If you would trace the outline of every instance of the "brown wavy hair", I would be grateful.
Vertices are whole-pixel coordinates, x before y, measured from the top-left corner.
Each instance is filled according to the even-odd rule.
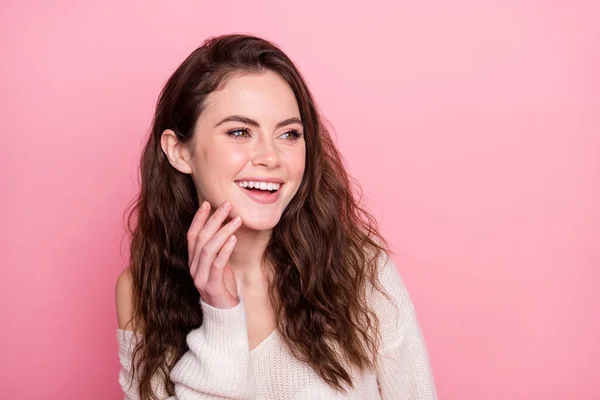
[[[196,189],[190,175],[184,174],[172,167],[159,145],[163,130],[172,129],[182,143],[193,138],[195,124],[205,105],[205,98],[234,74],[272,71],[280,75],[291,87],[298,103],[305,134],[306,166],[299,190],[285,210],[273,233],[264,255],[265,264],[274,266],[269,287],[279,332],[294,355],[311,366],[329,385],[341,391],[352,385],[350,366],[363,370],[373,368],[380,338],[378,318],[367,303],[366,289],[369,284],[383,292],[377,280],[378,257],[387,250],[384,238],[379,234],[376,221],[360,204],[361,190],[347,175],[342,159],[320,115],[305,81],[290,59],[274,44],[258,37],[243,35],[225,35],[209,39],[189,55],[168,80],[159,97],[150,133],[142,155],[140,169],[141,191],[128,209],[127,226],[131,235],[130,267],[133,278],[133,322],[141,338],[133,352],[133,376],[138,379],[141,399],[156,399],[150,380],[156,375],[168,394],[174,394],[173,384],[168,378],[171,369],[187,350],[186,335],[203,324],[198,292],[189,273],[186,233],[199,206]]]

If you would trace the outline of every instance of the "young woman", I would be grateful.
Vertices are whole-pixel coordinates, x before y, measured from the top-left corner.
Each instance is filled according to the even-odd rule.
[[[130,266],[118,278],[116,289],[121,386],[128,399],[436,399],[426,348],[411,301],[371,215],[360,207],[339,154],[318,113],[313,97],[293,63],[278,47],[257,37],[230,35],[210,39],[190,55],[169,79],[159,98],[150,135],[141,159],[141,191],[130,214],[132,233]]]

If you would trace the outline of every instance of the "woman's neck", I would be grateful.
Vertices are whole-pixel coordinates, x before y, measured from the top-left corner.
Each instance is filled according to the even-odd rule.
[[[265,269],[263,263],[263,255],[271,237],[272,231],[260,231],[252,230],[242,226],[235,234],[237,241],[229,261],[236,278],[238,289],[243,291],[246,289],[253,289],[257,287],[262,287],[266,284],[265,273]]]

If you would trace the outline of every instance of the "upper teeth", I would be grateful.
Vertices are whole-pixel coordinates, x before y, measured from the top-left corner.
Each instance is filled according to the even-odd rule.
[[[247,187],[252,188],[263,190],[279,190],[279,189],[281,185],[278,183],[271,183],[255,181],[237,181],[238,186],[245,188]]]

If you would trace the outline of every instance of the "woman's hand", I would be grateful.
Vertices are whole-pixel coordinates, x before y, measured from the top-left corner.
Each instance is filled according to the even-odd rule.
[[[195,215],[187,234],[189,265],[191,275],[203,301],[213,307],[224,309],[233,308],[238,304],[237,287],[234,274],[228,261],[237,240],[233,234],[241,225],[241,217],[237,217],[224,226],[222,225],[232,209],[229,202],[223,203],[209,219],[211,205],[205,201]]]

